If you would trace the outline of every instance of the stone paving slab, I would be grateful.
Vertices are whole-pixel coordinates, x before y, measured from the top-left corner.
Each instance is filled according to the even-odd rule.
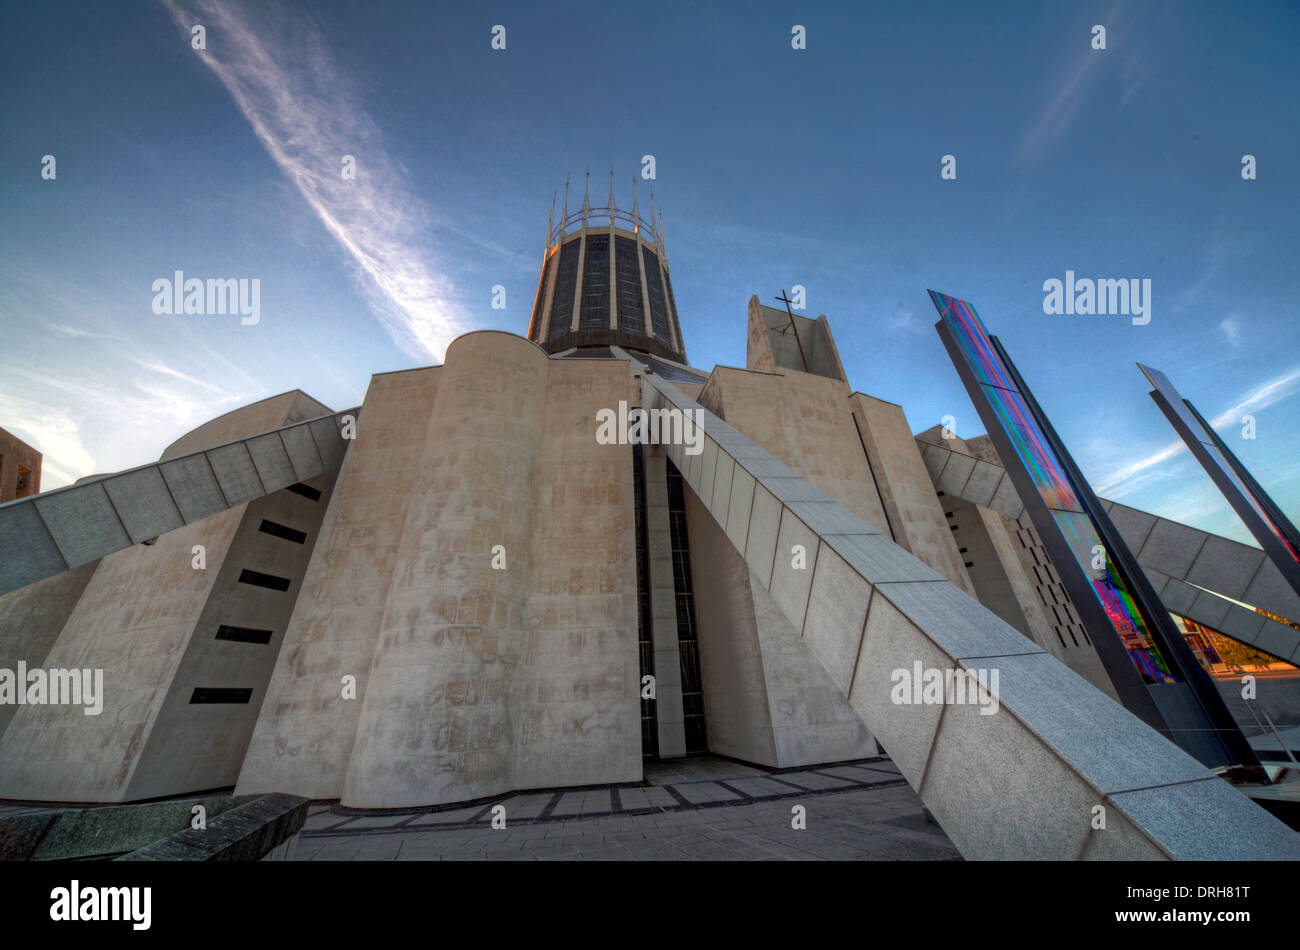
[[[732,779],[727,781],[728,785],[748,796],[754,798],[760,798],[791,794],[798,791],[788,785],[767,777],[751,777],[753,778]]]
[[[806,791],[817,791],[831,789],[851,787],[856,784],[861,784],[827,775],[822,775],[811,772],[801,772],[794,774],[787,774],[776,777],[780,781],[789,784],[794,787],[792,790],[802,789]]]
[[[674,786],[685,799],[692,804],[699,804],[707,802],[730,801],[737,801],[742,800],[742,796],[711,782],[701,782]]]
[[[506,809],[506,829],[491,828],[491,801],[442,812],[348,815],[328,806],[314,805],[295,852],[296,860],[916,860],[960,860],[957,851],[938,826],[926,821],[919,799],[885,759],[774,773],[724,760],[704,757],[646,768],[647,776],[669,784],[524,793],[499,799]],[[806,809],[807,829],[791,828],[793,806]]]

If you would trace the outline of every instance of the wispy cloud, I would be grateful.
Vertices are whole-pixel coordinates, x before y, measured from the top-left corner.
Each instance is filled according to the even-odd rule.
[[[1018,161],[1039,162],[1065,137],[1079,111],[1104,78],[1113,78],[1118,84],[1121,107],[1127,104],[1155,73],[1153,66],[1144,59],[1144,53],[1129,45],[1129,39],[1137,33],[1128,29],[1131,10],[1116,3],[1103,18],[1093,17],[1070,31],[1069,42],[1072,53],[1065,61],[1064,69],[1054,66],[1059,76],[1037,117],[1020,140],[1016,153]],[[1104,50],[1092,49],[1091,24],[1105,25],[1107,46]]]
[[[1240,424],[1243,415],[1261,410],[1280,402],[1300,390],[1300,366],[1296,366],[1275,378],[1256,387],[1244,396],[1233,406],[1211,420],[1211,424],[1216,430]]]
[[[1225,341],[1230,345],[1234,347],[1238,346],[1240,341],[1240,324],[1234,319],[1229,317],[1224,319],[1219,323],[1219,328],[1223,335]]]
[[[138,361],[144,370],[123,379],[122,364],[113,362],[103,369],[84,372],[73,379],[59,372],[38,371],[24,366],[0,364],[0,371],[7,379],[24,379],[23,396],[0,394],[0,416],[11,430],[44,454],[42,490],[58,487],[88,475],[107,473],[141,465],[155,458],[167,442],[217,415],[250,401],[249,394],[226,392],[161,364]]]
[[[430,248],[428,230],[435,215],[409,186],[402,165],[384,149],[381,132],[366,112],[353,81],[336,62],[325,40],[305,12],[296,13],[291,22],[272,18],[264,7],[251,8],[210,0],[162,0],[188,40],[192,24],[205,26],[208,49],[195,52],[223,83],[264,147],[354,263],[358,280],[373,310],[397,345],[415,360],[441,360],[448,342],[471,328],[457,318],[450,283]],[[343,155],[356,156],[356,179],[345,180],[341,174]]]
[[[105,334],[73,327],[53,324],[44,324],[45,329],[58,335],[73,338],[90,338],[121,341],[122,337],[110,334]]]
[[[83,442],[79,423],[73,416],[42,401],[7,394],[0,391],[0,417],[4,418],[8,429],[42,453],[42,491],[70,484],[78,478],[94,472],[95,460]]]
[[[1243,396],[1231,407],[1212,419],[1210,424],[1217,430],[1240,424],[1244,415],[1260,411],[1281,401],[1300,391],[1300,366],[1296,366],[1274,378],[1255,387]],[[1120,467],[1102,477],[1094,487],[1096,492],[1117,499],[1134,492],[1148,482],[1152,476],[1150,470],[1185,451],[1186,447],[1181,440],[1176,440],[1145,457]]]

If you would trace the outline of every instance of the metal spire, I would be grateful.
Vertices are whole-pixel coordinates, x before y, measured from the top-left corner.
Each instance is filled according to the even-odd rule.
[[[589,194],[589,183],[590,173],[588,168],[585,176],[584,195],[582,210],[583,227],[586,228],[588,215],[590,211]]]
[[[567,218],[567,205],[569,190],[569,177],[566,175],[565,193],[559,233],[563,237],[565,225]]]
[[[554,212],[557,194],[553,192],[553,199],[548,220],[546,251],[548,251],[552,242],[554,218]]]
[[[633,232],[639,234],[639,229],[640,222],[637,195],[637,178],[634,174],[633,181],[633,206],[632,210],[633,222]]]
[[[609,216],[611,229],[615,223],[615,218],[614,214],[615,210],[614,187],[613,183],[614,173],[612,168],[609,173]]]

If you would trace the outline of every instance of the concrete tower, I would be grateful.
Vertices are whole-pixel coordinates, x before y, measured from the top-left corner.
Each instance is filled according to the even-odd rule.
[[[528,336],[549,353],[616,345],[686,363],[686,359],[662,235],[662,220],[655,226],[652,195],[651,220],[641,218],[634,179],[632,211],[616,207],[611,172],[608,202],[604,207],[591,208],[589,173],[580,210],[568,213],[568,182],[558,228],[554,222],[554,207],[548,229],[546,248]]]

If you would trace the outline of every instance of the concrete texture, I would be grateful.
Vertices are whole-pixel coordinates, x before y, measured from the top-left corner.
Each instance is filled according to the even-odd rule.
[[[886,513],[893,540],[968,593],[975,595],[976,589],[968,575],[958,548],[926,470],[925,465],[901,407],[860,393],[853,393],[849,402]]]
[[[308,802],[305,798],[282,794],[268,794],[237,805],[222,812],[208,822],[205,829],[186,828],[116,859],[122,861],[248,861],[261,859],[299,833],[307,816]]]
[[[701,404],[804,478],[812,486],[846,505],[881,532],[888,532],[888,522],[848,404],[849,389],[845,382],[790,370],[778,375],[718,366],[701,393]],[[707,446],[702,459],[709,458]]]
[[[760,304],[757,296],[752,296],[748,305],[748,334],[747,367],[768,372],[794,370],[843,381],[847,379],[825,315],[812,319],[795,312],[791,328],[791,314],[784,310]]]
[[[43,667],[45,659],[97,567],[98,560],[20,588],[0,597],[0,669],[16,670],[18,661],[25,661],[29,668]],[[19,706],[4,704],[0,706],[0,738]]]
[[[339,798],[352,749],[391,580],[398,569],[397,550],[421,473],[420,462],[441,368],[434,367],[373,376],[363,406],[365,421],[340,471],[299,596],[286,632],[238,781],[241,794],[286,789],[311,798]],[[343,676],[356,677],[356,699],[343,699]]]
[[[164,764],[161,773],[147,767],[149,794],[138,793],[133,783],[141,763],[162,751],[152,740],[155,727],[162,724],[159,740],[177,726],[173,711],[204,733],[198,723],[216,707],[189,704],[191,687],[175,682],[183,661],[215,634],[200,621],[219,580],[242,567],[225,560],[240,536],[248,505],[241,504],[160,536],[154,545],[135,545],[102,558],[44,660],[46,667],[103,669],[103,714],[89,717],[75,705],[20,706],[0,741],[0,798],[114,803],[156,794],[193,792],[191,767],[202,770],[200,753]],[[313,418],[330,410],[295,391],[248,406],[202,427],[203,438],[239,440],[283,426],[288,418]],[[218,753],[229,782],[237,774],[242,745],[237,736],[253,724],[249,719],[216,727],[225,738]],[[186,453],[204,450],[201,437],[191,434],[167,450]],[[201,544],[206,549],[206,569],[194,569],[192,547]],[[263,533],[266,542],[284,543]],[[102,485],[102,480],[73,487]],[[228,667],[225,675],[240,675]]]
[[[632,394],[626,362],[550,360],[536,345],[507,333],[468,334],[454,342],[441,369],[404,380],[376,381],[362,410],[383,435],[355,446],[356,465],[340,473],[347,488],[324,525],[327,547],[308,570],[309,599],[300,605],[238,788],[340,796],[345,804],[360,807],[399,807],[453,802],[523,788],[639,779],[641,769],[631,451],[627,445],[598,445],[594,438],[596,412]],[[362,583],[342,569],[341,548],[358,543],[383,545],[380,558],[363,566]],[[359,590],[379,592],[335,624],[330,604]],[[357,481],[364,471],[393,481],[405,496],[400,504],[383,500],[380,480]],[[344,673],[358,677],[358,699],[333,701]],[[492,568],[495,545],[504,547],[505,570]]]
[[[692,490],[687,488],[687,518],[692,556],[693,589],[700,632],[700,662],[710,751],[770,767],[785,768],[866,757],[875,753],[875,742],[829,675],[762,585],[755,582],[743,557]],[[811,574],[814,552],[810,550],[807,574]]]

